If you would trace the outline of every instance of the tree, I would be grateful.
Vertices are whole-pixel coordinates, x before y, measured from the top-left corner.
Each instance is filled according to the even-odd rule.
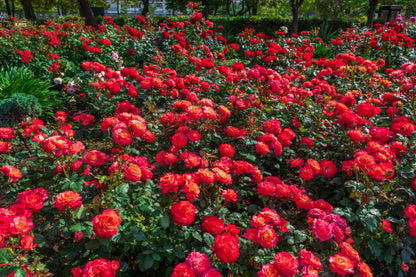
[[[369,7],[367,15],[367,25],[368,27],[372,27],[374,22],[374,18],[377,6],[379,2],[379,0],[369,0]]]
[[[80,9],[81,14],[86,18],[85,23],[88,27],[89,26],[93,27],[97,29],[98,27],[98,25],[96,21],[88,0],[77,0],[79,1]]]
[[[30,0],[20,0],[22,6],[24,11],[25,17],[29,20],[35,20],[36,18],[36,16],[32,5]]]
[[[291,32],[295,34],[299,33],[298,32],[298,24],[300,12],[300,9],[304,1],[305,0],[290,0],[290,4],[292,13],[292,27]]]

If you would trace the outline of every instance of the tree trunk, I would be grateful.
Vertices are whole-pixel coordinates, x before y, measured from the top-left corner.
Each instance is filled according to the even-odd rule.
[[[414,5],[413,1],[415,0],[408,0],[407,2],[405,15],[405,19],[408,20],[410,19],[412,10],[414,6]]]
[[[301,5],[303,1],[291,0],[292,17],[292,27],[291,31],[293,34],[297,34],[298,32],[298,25],[300,10]]]
[[[149,12],[149,0],[143,0],[143,10],[142,8],[141,14],[142,16],[146,16]]]
[[[35,20],[36,18],[36,16],[34,12],[33,7],[30,1],[31,0],[20,0],[21,3],[24,10],[25,17],[29,20]]]
[[[15,0],[12,0],[12,16],[15,17]]]
[[[79,1],[80,9],[81,12],[86,19],[85,21],[85,25],[88,26],[95,27],[93,28],[98,29],[98,25],[96,21],[93,13],[88,0],[77,0]]]
[[[10,8],[10,5],[8,0],[5,0],[5,3],[8,17],[10,18],[12,15]]]
[[[367,26],[371,28],[372,27],[374,22],[374,18],[376,10],[379,0],[369,0],[369,9],[367,14],[368,18],[367,22]]]
[[[209,13],[209,0],[202,0],[203,9],[202,12],[202,16],[206,19],[208,19]]]
[[[255,0],[253,5],[252,8],[252,16],[257,16],[258,8],[259,1],[257,0]]]

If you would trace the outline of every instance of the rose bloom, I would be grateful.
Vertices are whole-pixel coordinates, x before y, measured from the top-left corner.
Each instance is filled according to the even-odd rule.
[[[174,222],[179,225],[182,226],[186,226],[192,224],[195,218],[196,212],[196,207],[192,205],[189,201],[179,201],[181,202],[174,203],[171,208],[171,214]]]
[[[59,211],[60,212],[64,211],[66,207],[70,207],[74,211],[76,207],[82,206],[81,197],[77,192],[73,191],[65,191],[63,192],[58,194],[55,199],[53,207],[56,207]]]
[[[194,251],[194,252],[189,253],[186,259],[186,262],[198,276],[202,274],[208,270],[211,267],[210,262],[207,255],[205,254]]]
[[[305,267],[306,266],[311,266],[316,269],[321,270],[322,268],[322,264],[319,258],[315,256],[312,252],[305,249],[302,249],[299,254],[300,264]]]
[[[352,261],[355,263],[357,263],[361,261],[360,257],[358,253],[350,244],[346,242],[342,242],[341,245],[341,253],[345,255],[347,257]]]
[[[257,233],[257,242],[264,248],[270,248],[276,245],[278,241],[278,238],[276,233],[272,227],[270,226],[265,226],[261,228],[260,228]]]
[[[321,160],[320,163],[320,168],[321,166],[320,173],[321,175],[326,178],[330,178],[334,177],[337,171],[337,168],[334,162],[327,160]]]
[[[360,262],[357,266],[358,269],[360,273],[360,277],[373,277],[373,275],[370,268],[369,267],[366,263],[362,262]]]
[[[9,176],[12,182],[17,182],[18,180],[18,179],[22,178],[22,174],[20,171],[20,170],[13,166],[9,165],[5,165],[1,167],[0,168],[0,172],[3,172],[8,178]]]
[[[258,273],[258,277],[281,277],[281,276],[277,269],[274,265],[275,264],[264,264],[261,269]]]
[[[44,198],[47,199],[47,193],[42,187],[36,189],[30,190],[28,190],[19,194],[17,198],[18,203],[21,203],[28,209],[32,212],[36,212],[43,208],[43,204]]]
[[[204,277],[220,277],[222,276],[221,273],[214,268],[210,268],[201,276]]]
[[[117,213],[112,209],[108,209],[102,212],[102,214],[98,215],[92,220],[94,233],[95,232],[99,237],[104,238],[109,238],[116,234],[118,231],[118,227],[121,223],[121,219],[118,213]]]
[[[194,277],[196,276],[194,272],[190,266],[186,263],[181,263],[177,265],[176,265],[172,273],[171,277]]]
[[[312,227],[313,231],[313,235],[321,241],[326,241],[330,239],[333,235],[333,230],[332,225],[328,222],[324,220],[320,219],[315,219],[313,222]]]
[[[258,192],[260,195],[269,196],[275,196],[276,187],[275,183],[267,181],[263,181],[258,184]]]
[[[216,216],[204,216],[202,220],[202,222],[201,226],[204,231],[209,233],[210,234],[215,237],[223,232],[225,227],[224,221]]]
[[[115,277],[116,275],[116,270],[119,269],[119,262],[117,261],[108,261],[104,259],[98,259],[90,261],[85,265],[84,269],[78,268],[80,267],[72,269],[71,273],[72,273],[74,277],[93,277],[97,276],[104,277]]]
[[[276,254],[274,258],[273,257],[274,265],[280,274],[286,276],[292,276],[297,274],[298,272],[299,262],[297,258],[291,254],[286,252],[281,252],[277,254]]]
[[[409,232],[411,236],[416,236],[416,220],[415,218],[411,218],[411,220],[410,218],[408,222],[409,226]]]
[[[382,229],[386,232],[390,233],[394,230],[391,227],[391,222],[387,220],[382,219]]]
[[[237,202],[238,198],[238,196],[236,192],[232,189],[227,189],[229,190],[222,190],[221,194],[222,196],[223,197],[224,197],[227,202],[232,202],[230,201]]]
[[[32,235],[24,235],[26,236],[22,237],[21,242],[20,242],[23,249],[28,250],[35,248],[37,245],[38,244],[33,244],[34,238]]]
[[[130,145],[132,142],[132,136],[131,132],[127,129],[123,128],[114,128],[112,132],[114,140],[115,143],[123,145]]]
[[[405,208],[405,210],[404,211],[406,215],[409,219],[412,218],[416,218],[416,205],[410,204]]]
[[[103,165],[105,164],[107,159],[108,159],[108,155],[100,151],[96,150],[92,150],[84,154],[83,158],[86,162],[87,160],[88,165],[93,166],[98,166]]]
[[[259,141],[258,141],[255,146],[255,148],[256,152],[263,156],[268,154],[270,150],[270,148],[266,143]]]
[[[221,144],[219,147],[219,151],[221,155],[221,156],[226,157],[232,158],[234,156],[235,152],[235,151],[232,145],[228,144]]]
[[[212,250],[221,261],[223,263],[225,263],[236,262],[240,254],[239,251],[238,237],[226,233],[221,235],[220,235],[215,238],[214,245],[212,246]]]
[[[171,137],[171,141],[174,146],[179,149],[183,148],[187,143],[188,142],[188,138],[186,136],[183,132],[177,132],[176,134]]]
[[[350,259],[347,257],[341,254],[336,254],[338,255],[331,256],[329,259],[331,271],[332,272],[339,274],[344,277],[346,274],[353,274],[354,272],[354,266]]]
[[[130,164],[127,168],[125,172],[124,173],[124,177],[129,180],[133,182],[136,182],[141,180],[142,174],[141,170],[139,166],[135,164]]]

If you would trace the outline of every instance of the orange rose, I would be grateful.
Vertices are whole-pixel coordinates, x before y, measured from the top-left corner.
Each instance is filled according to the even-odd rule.
[[[140,181],[142,174],[141,170],[139,166],[135,164],[130,164],[132,165],[129,165],[124,173],[124,177],[129,180],[135,182]]]
[[[345,276],[347,274],[353,274],[354,272],[354,268],[353,264],[349,258],[341,254],[336,255],[329,258],[330,266],[332,272]]]
[[[101,215],[97,215],[92,221],[93,225],[93,229],[94,231],[99,237],[104,238],[109,238],[116,234],[118,231],[118,227],[121,223],[121,219],[118,213],[117,213],[112,209],[106,209]]]
[[[81,197],[77,192],[73,191],[66,191],[57,195],[55,199],[53,207],[54,207],[58,208],[59,212],[60,212],[64,211],[67,206],[71,208],[73,210],[77,207],[82,206]]]

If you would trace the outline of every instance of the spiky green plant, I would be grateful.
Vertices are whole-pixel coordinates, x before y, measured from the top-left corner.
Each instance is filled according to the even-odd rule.
[[[4,100],[12,97],[12,95],[19,93],[25,95],[33,96],[39,104],[42,115],[51,115],[53,106],[58,104],[57,93],[56,91],[51,90],[52,84],[35,76],[29,69],[21,67],[19,68],[11,67],[9,68],[4,68],[0,69],[0,100]]]

